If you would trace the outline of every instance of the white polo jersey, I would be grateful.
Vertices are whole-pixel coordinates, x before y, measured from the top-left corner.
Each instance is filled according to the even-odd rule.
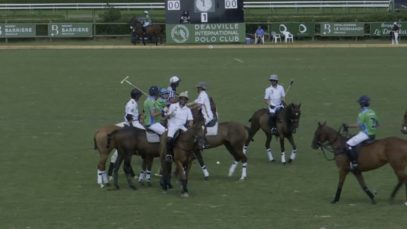
[[[139,116],[137,100],[136,102],[134,99],[130,99],[127,103],[125,107],[125,114],[124,118],[127,123],[126,115],[127,116],[128,114],[132,115],[132,121],[138,121]]]
[[[177,103],[171,104],[167,113],[169,117],[168,122],[168,126],[169,128],[175,126],[183,126],[189,121],[193,120],[191,109],[186,106],[181,107],[178,101]]]
[[[285,92],[284,88],[280,85],[278,85],[275,87],[271,86],[265,89],[265,95],[264,99],[269,101],[269,104],[273,106],[280,106],[282,102],[282,97],[285,97]]]
[[[202,105],[202,106],[201,110],[205,120],[205,124],[206,124],[214,118],[212,117],[214,117],[211,109],[209,97],[207,93],[205,93],[207,92],[202,90],[198,96],[198,97],[194,102],[198,104]]]

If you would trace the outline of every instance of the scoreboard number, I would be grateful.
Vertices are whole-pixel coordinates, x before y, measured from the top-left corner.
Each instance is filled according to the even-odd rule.
[[[172,11],[177,11],[181,9],[181,7],[180,0],[168,0],[167,3],[167,10]]]
[[[204,12],[202,13],[201,14],[201,22],[203,23],[207,23],[208,21],[208,13]]]
[[[237,9],[238,7],[238,0],[225,0],[225,9]]]

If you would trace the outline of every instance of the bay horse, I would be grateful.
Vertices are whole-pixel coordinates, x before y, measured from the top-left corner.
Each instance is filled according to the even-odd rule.
[[[194,118],[194,123],[192,127],[185,132],[181,133],[175,143],[173,150],[173,162],[169,162],[165,160],[166,151],[165,148],[165,142],[161,150],[161,165],[163,173],[161,179],[160,184],[163,190],[166,191],[171,188],[172,188],[171,181],[172,163],[174,163],[176,167],[175,174],[178,178],[181,184],[181,197],[189,197],[188,184],[188,180],[191,167],[192,161],[195,157],[195,151],[199,146],[204,144],[203,140],[206,132],[205,129],[203,116],[198,120]]]
[[[301,104],[290,103],[287,107],[282,110],[278,112],[276,125],[277,133],[273,135],[279,138],[280,145],[281,149],[281,161],[284,165],[286,163],[285,152],[285,148],[284,139],[287,138],[291,145],[292,149],[290,157],[288,162],[291,163],[296,157],[296,152],[297,148],[293,136],[299,126],[299,122],[301,114]],[[256,111],[249,120],[250,124],[251,124],[250,129],[249,136],[244,147],[244,152],[247,152],[249,144],[259,129],[262,129],[266,136],[266,140],[265,145],[269,161],[274,161],[270,144],[272,139],[272,135],[271,128],[269,124],[269,112],[267,108],[263,108]]]
[[[233,175],[238,164],[240,161],[242,164],[242,171],[240,179],[243,180],[247,178],[247,158],[243,150],[244,145],[248,141],[249,137],[249,128],[240,123],[234,122],[221,122],[218,127],[218,131],[217,135],[206,136],[207,142],[205,150],[206,149],[214,148],[219,146],[224,145],[234,159],[234,161],[229,169],[228,177]]]
[[[163,29],[160,25],[156,24],[152,24],[148,26],[145,29],[145,33],[143,30],[143,24],[141,19],[136,16],[132,18],[131,17],[130,23],[129,23],[132,34],[142,39],[143,45],[146,45],[145,40],[145,38],[149,38],[152,42],[153,40],[157,46],[159,41],[161,45],[163,41]]]
[[[359,167],[358,171],[353,172],[359,183],[362,188],[368,196],[373,204],[375,203],[375,196],[368,188],[365,183],[362,173],[363,172],[375,169],[389,163],[398,179],[398,182],[391,194],[390,200],[393,200],[402,185],[404,184],[406,189],[406,201],[407,199],[407,175],[405,170],[407,165],[407,141],[397,137],[388,137],[383,139],[377,140],[369,144],[360,146],[358,159]],[[339,180],[335,196],[331,202],[335,203],[339,201],[343,185],[346,177],[350,170],[349,162],[350,162],[344,150],[347,140],[348,139],[341,134],[342,127],[337,131],[330,127],[323,123],[319,123],[314,135],[312,142],[312,148],[315,149],[321,148],[323,151],[328,146],[334,150],[332,150],[336,164],[339,170]]]
[[[406,110],[403,117],[403,121],[401,131],[403,134],[407,134],[407,112]]]
[[[115,146],[118,151],[118,157],[114,166],[113,171],[113,182],[116,189],[119,189],[118,182],[118,170],[122,162],[124,161],[125,169],[125,174],[129,185],[132,189],[136,189],[132,181],[132,177],[128,171],[131,166],[131,158],[133,154],[140,156],[143,160],[143,165],[142,171],[151,171],[153,163],[154,158],[160,156],[160,143],[149,143],[147,140],[146,131],[142,129],[131,127],[127,127],[113,131],[109,136],[108,134],[107,147],[109,148],[111,147],[110,143],[114,142]],[[151,184],[151,180],[146,180],[149,185]]]
[[[109,147],[107,147],[108,135],[117,130],[122,128],[114,124],[113,124],[100,128],[95,132],[94,139],[94,149],[99,151],[99,161],[97,165],[97,178],[99,185],[103,188],[108,182],[106,171],[106,162],[111,152],[116,146],[115,142],[114,141],[110,143]]]

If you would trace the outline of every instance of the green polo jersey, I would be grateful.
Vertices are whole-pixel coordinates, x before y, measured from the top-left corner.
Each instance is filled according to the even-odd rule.
[[[359,113],[358,118],[358,122],[360,129],[368,135],[376,135],[378,124],[378,118],[374,111],[372,109],[368,108],[363,108],[361,112]]]

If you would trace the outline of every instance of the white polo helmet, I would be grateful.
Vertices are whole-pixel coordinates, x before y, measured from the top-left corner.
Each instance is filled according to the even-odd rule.
[[[188,92],[189,91],[183,91],[185,92],[181,92],[179,95],[179,98],[183,97],[187,99],[189,99]]]
[[[278,81],[279,79],[278,80],[278,75],[274,74],[270,75],[269,80],[272,81],[270,80]]]
[[[181,80],[180,79],[178,76],[175,75],[171,77],[169,81],[171,83],[169,84],[177,83]]]

